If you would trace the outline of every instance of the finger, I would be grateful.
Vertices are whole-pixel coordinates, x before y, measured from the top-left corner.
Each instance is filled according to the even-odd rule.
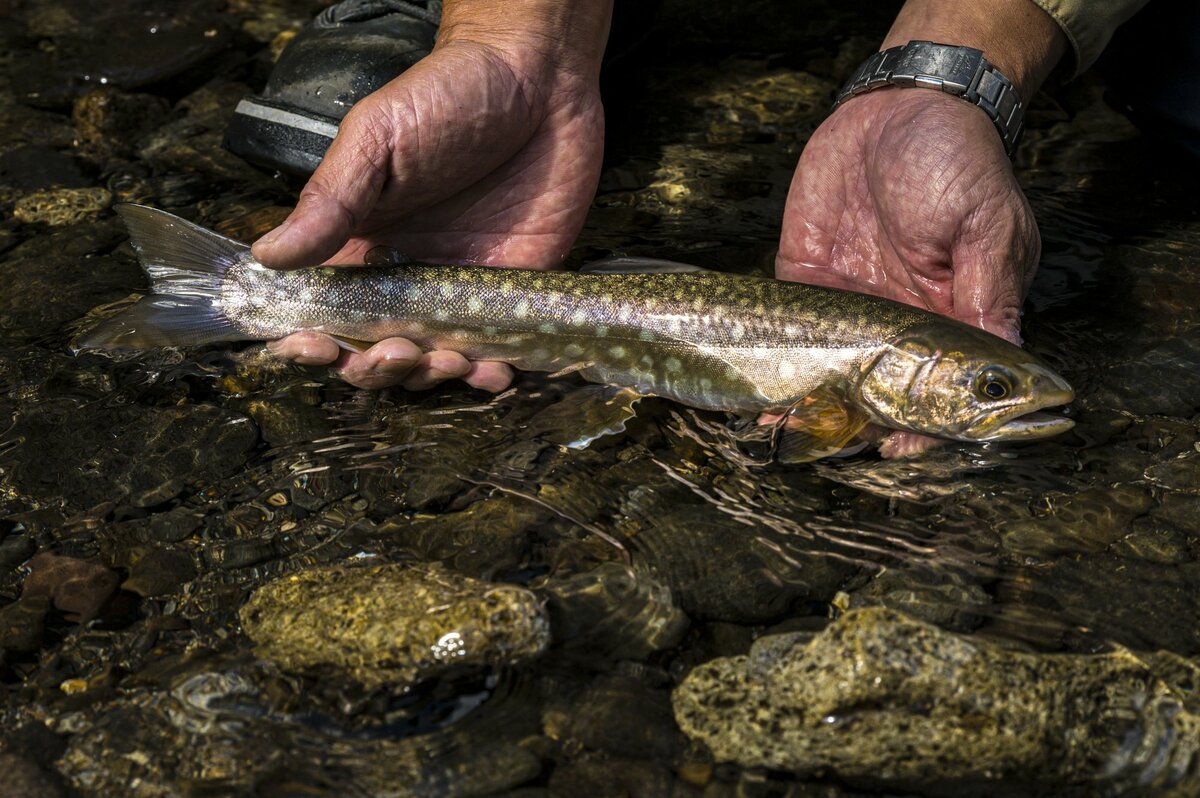
[[[282,224],[254,244],[251,252],[262,264],[272,268],[289,269],[319,265],[338,252],[367,217],[381,193],[392,146],[391,137],[392,126],[385,115],[371,107],[360,113],[351,112],[343,121],[337,137],[301,193],[296,208]]]
[[[508,388],[516,377],[512,368],[506,363],[491,361],[479,361],[471,364],[471,369],[463,378],[466,383],[472,387],[494,393],[502,391]]]
[[[357,387],[375,390],[398,385],[404,382],[421,361],[423,354],[421,349],[412,342],[399,337],[381,341],[362,353],[347,353],[339,364],[339,375],[347,382]]]
[[[880,442],[879,447],[880,455],[886,459],[894,459],[912,457],[922,454],[930,450],[946,445],[948,441],[902,430],[891,433]]]
[[[327,365],[339,359],[341,350],[335,341],[329,337],[319,333],[306,331],[295,333],[277,341],[269,342],[266,347],[277,357],[302,365]]]
[[[401,384],[406,390],[415,391],[426,390],[446,380],[464,377],[471,371],[472,365],[464,356],[456,352],[440,350],[424,354],[417,365]]]

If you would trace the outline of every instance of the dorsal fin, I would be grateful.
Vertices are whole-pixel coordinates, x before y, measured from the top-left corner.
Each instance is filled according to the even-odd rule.
[[[579,268],[580,273],[595,274],[662,274],[685,273],[705,273],[711,270],[696,266],[668,260],[631,256],[614,256],[585,264]]]

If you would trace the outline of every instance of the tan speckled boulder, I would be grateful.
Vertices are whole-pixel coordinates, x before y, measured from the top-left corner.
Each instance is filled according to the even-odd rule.
[[[255,641],[258,654],[292,671],[323,665],[333,666],[368,686],[387,683],[411,684],[437,675],[454,666],[511,664],[537,655],[549,644],[550,633],[541,602],[533,593],[515,585],[489,583],[456,574],[436,565],[387,564],[368,567],[322,567],[301,572],[259,588],[239,613],[244,630]]]

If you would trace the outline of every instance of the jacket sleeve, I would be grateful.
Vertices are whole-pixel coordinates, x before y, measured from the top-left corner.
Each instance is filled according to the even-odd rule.
[[[1049,14],[1062,29],[1070,43],[1075,55],[1075,69],[1069,74],[1076,76],[1091,66],[1108,44],[1115,30],[1144,6],[1148,0],[1031,0],[1039,7]]]

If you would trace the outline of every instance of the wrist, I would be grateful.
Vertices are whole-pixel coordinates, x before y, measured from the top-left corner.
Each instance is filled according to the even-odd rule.
[[[519,70],[535,79],[557,79],[568,76],[597,80],[608,35],[613,0],[505,0],[504,4],[490,0],[445,0],[437,46],[442,47],[464,42],[487,46],[503,54]]]
[[[1029,0],[997,0],[987,3],[962,3],[957,0],[908,0],[879,49],[902,45],[912,40],[923,40],[975,48],[983,52],[985,58],[1013,83],[1022,99],[1028,103],[1065,52],[1067,44],[1066,37],[1053,19]]]

